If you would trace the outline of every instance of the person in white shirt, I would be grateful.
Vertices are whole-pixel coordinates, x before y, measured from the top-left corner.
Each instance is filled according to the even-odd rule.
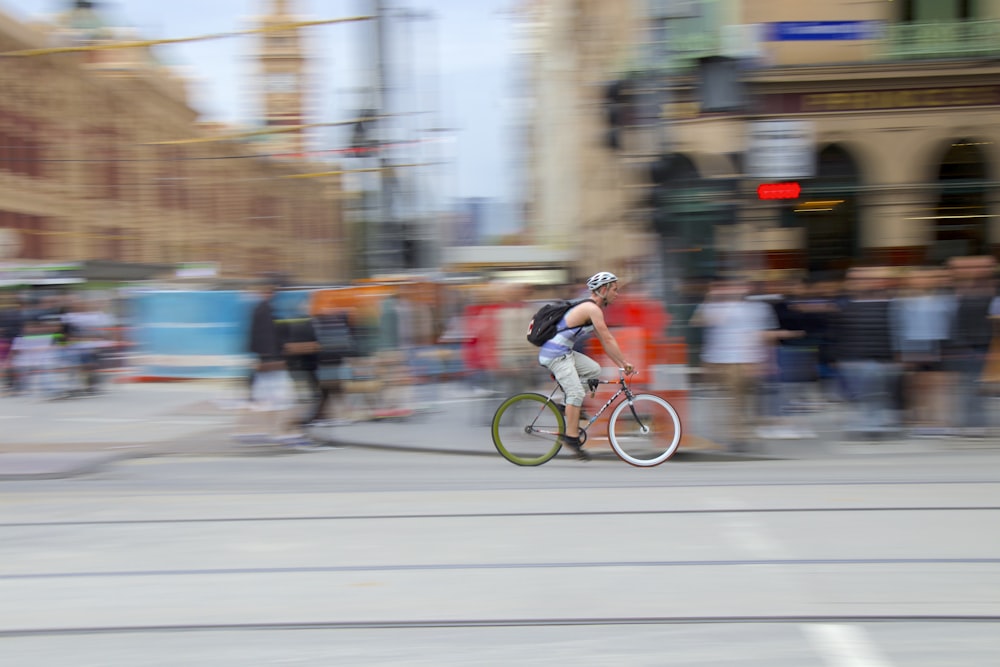
[[[770,349],[778,324],[773,309],[764,302],[747,300],[749,285],[739,278],[716,282],[709,291],[704,302],[697,308],[691,319],[691,325],[705,328],[701,359],[710,378],[719,386],[728,402],[728,444],[735,451],[745,450],[757,422],[756,389],[766,371],[766,365],[770,359]]]
[[[27,393],[47,398],[53,397],[58,391],[56,374],[60,364],[56,338],[57,322],[30,321],[25,323],[22,334],[13,340],[11,347],[11,365],[19,380],[19,386],[25,389]]]

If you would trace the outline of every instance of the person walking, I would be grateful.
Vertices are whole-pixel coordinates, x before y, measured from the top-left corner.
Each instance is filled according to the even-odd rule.
[[[284,343],[279,326],[276,320],[273,301],[279,284],[276,279],[269,278],[260,287],[261,299],[251,313],[248,341],[248,351],[256,358],[250,383],[250,414],[258,418],[251,421],[249,433],[237,434],[237,439],[248,441],[278,442],[293,447],[311,446],[292,414],[295,400],[295,388],[287,367]]]
[[[898,375],[898,367],[895,361],[893,346],[894,335],[890,313],[890,276],[887,270],[879,267],[861,267],[851,269],[847,277],[848,298],[842,305],[835,319],[836,361],[838,369],[843,375],[851,401],[855,408],[854,422],[846,427],[845,432],[864,438],[874,438],[896,431],[899,426],[899,407],[894,398]]]
[[[945,349],[945,366],[955,374],[956,385],[950,395],[952,402],[952,426],[957,434],[966,437],[982,437],[988,434],[991,422],[984,380],[984,373],[993,337],[994,322],[1000,320],[1000,299],[996,295],[994,280],[996,261],[992,256],[954,257],[949,263],[955,286],[955,313],[951,322],[952,328]]]
[[[757,425],[759,413],[755,398],[771,357],[771,346],[780,328],[772,307],[763,301],[747,299],[750,294],[749,284],[741,279],[732,278],[715,283],[710,289],[705,300],[695,311],[690,322],[694,326],[705,327],[705,336],[701,356],[709,376],[720,388],[729,410],[728,423],[728,445],[734,451],[745,451]]]
[[[589,460],[590,456],[583,450],[579,435],[579,424],[585,393],[584,382],[599,379],[601,368],[598,363],[586,355],[574,349],[580,341],[592,334],[596,334],[607,356],[628,374],[634,373],[634,366],[627,361],[619,345],[610,331],[604,317],[604,310],[617,299],[619,291],[618,278],[610,272],[599,272],[590,277],[586,284],[591,298],[570,308],[558,322],[556,334],[542,345],[538,354],[538,362],[550,371],[564,392],[566,427],[561,437],[562,443],[572,449],[579,460]]]
[[[946,278],[941,270],[934,268],[917,268],[912,270],[906,278],[901,291],[890,303],[890,318],[896,359],[900,366],[903,396],[903,420],[911,429],[911,434],[918,437],[944,435],[949,425],[950,412],[948,404],[950,371],[944,364],[945,347],[954,327],[953,320],[956,308],[956,298],[947,291]],[[985,308],[982,316],[985,322]]]

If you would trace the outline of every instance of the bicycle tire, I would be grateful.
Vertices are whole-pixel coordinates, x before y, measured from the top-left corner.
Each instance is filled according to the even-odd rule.
[[[658,465],[669,459],[676,451],[680,443],[681,435],[681,421],[676,411],[666,400],[651,394],[635,394],[632,399],[620,402],[614,409],[609,419],[608,430],[610,444],[618,457],[625,462],[638,467],[650,467]]]
[[[535,466],[543,464],[553,458],[561,448],[560,434],[565,432],[565,420],[557,405],[542,394],[527,392],[513,395],[500,404],[493,417],[491,428],[493,442],[498,452],[508,461],[521,466]]]

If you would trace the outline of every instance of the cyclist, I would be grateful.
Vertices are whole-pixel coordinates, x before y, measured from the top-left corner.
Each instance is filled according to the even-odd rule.
[[[562,443],[572,449],[580,460],[589,460],[589,455],[583,451],[579,436],[579,423],[585,392],[583,383],[599,377],[602,368],[597,362],[574,349],[577,344],[592,333],[596,334],[609,358],[627,373],[634,373],[634,367],[626,359],[605,321],[603,310],[617,299],[619,289],[618,278],[610,272],[599,272],[588,279],[587,286],[591,297],[568,310],[559,323],[557,333],[540,348],[538,362],[550,371],[562,388],[565,395],[566,432],[561,436]]]

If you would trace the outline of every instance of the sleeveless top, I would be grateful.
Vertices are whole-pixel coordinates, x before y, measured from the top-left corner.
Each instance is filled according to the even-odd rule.
[[[553,360],[563,356],[572,351],[575,345],[594,331],[594,327],[590,323],[569,329],[565,318],[575,309],[570,309],[558,323],[558,331],[555,336],[543,344],[539,351],[538,360],[540,364],[545,365]]]

